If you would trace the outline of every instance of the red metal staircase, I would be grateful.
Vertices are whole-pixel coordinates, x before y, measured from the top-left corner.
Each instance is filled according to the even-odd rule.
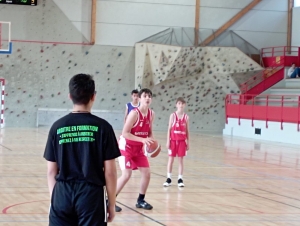
[[[254,97],[260,94],[274,85],[283,79],[285,75],[285,71],[284,68],[294,63],[298,66],[300,66],[300,47],[290,47],[284,46],[282,47],[277,47],[263,48],[261,51],[261,57],[263,65],[266,67],[264,70],[256,74],[251,78],[240,86],[242,94],[249,94]]]
[[[252,126],[254,126],[254,120],[262,120],[266,122],[266,128],[268,128],[268,122],[271,121],[280,122],[282,130],[284,122],[293,123],[297,123],[297,131],[300,132],[300,94],[290,95],[264,95],[262,99],[257,96],[283,79],[285,75],[285,67],[290,67],[293,62],[299,67],[300,65],[300,47],[293,47],[285,46],[283,47],[275,47],[265,48],[261,50],[262,63],[267,68],[258,73],[241,85],[241,90],[242,94],[228,94],[225,101],[226,121],[227,124],[229,118],[238,118],[239,125],[241,119],[252,119]]]

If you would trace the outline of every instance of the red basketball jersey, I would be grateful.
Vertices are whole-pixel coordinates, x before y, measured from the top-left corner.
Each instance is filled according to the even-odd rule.
[[[143,116],[141,112],[138,108],[131,110],[137,112],[138,116],[137,120],[133,126],[130,132],[134,135],[139,137],[146,138],[148,137],[150,131],[152,116],[152,110],[150,109],[149,108],[146,116]],[[142,143],[140,142],[130,140],[126,139],[126,143],[128,144],[135,145],[142,145]]]
[[[186,140],[187,136],[186,135],[186,130],[187,116],[188,118],[187,114],[184,114],[182,117],[182,119],[179,119],[176,113],[177,112],[173,113],[173,123],[171,129],[171,135],[170,133],[171,140]]]

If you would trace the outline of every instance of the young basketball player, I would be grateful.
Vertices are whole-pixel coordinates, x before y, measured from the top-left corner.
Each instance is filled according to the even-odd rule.
[[[123,188],[130,178],[133,170],[139,169],[141,176],[140,188],[138,197],[136,205],[137,208],[142,208],[148,210],[150,210],[154,207],[145,201],[145,195],[149,184],[150,178],[150,172],[149,163],[147,158],[144,153],[143,149],[143,145],[146,144],[148,145],[153,142],[152,124],[154,119],[154,113],[149,107],[151,103],[152,99],[152,94],[151,90],[147,89],[141,89],[139,93],[139,98],[140,106],[130,112],[126,120],[123,128],[122,135],[119,141],[119,147],[123,156],[119,157],[119,162],[122,173],[121,177],[118,178],[117,185],[117,194],[119,194]]]
[[[124,120],[124,124],[125,122],[127,117],[131,110],[135,109],[135,108],[139,107],[138,97],[139,99],[138,92],[139,94],[138,90],[134,89],[136,90],[132,90],[131,95],[132,101],[126,104],[125,113]]]
[[[115,209],[117,174],[115,162],[115,158],[119,157],[120,153],[113,129],[109,123],[102,119],[96,116],[91,114],[91,109],[95,100],[95,86],[93,78],[89,75],[83,74],[79,74],[72,77],[69,83],[69,96],[73,103],[73,111],[55,122],[50,129],[44,154],[44,158],[47,160],[48,171],[47,172],[48,184],[51,200],[51,204],[49,216],[49,226],[76,225],[91,225],[98,226],[106,225],[114,219]],[[106,197],[106,191],[109,203],[107,212]]]
[[[178,187],[184,187],[183,178],[182,179],[183,171],[183,158],[186,154],[186,152],[189,148],[189,119],[187,115],[184,111],[186,104],[185,100],[180,96],[176,101],[176,105],[177,111],[170,115],[166,146],[169,153],[169,157],[167,169],[167,180],[163,185],[167,187],[171,185],[171,180],[173,163],[176,156],[178,156],[179,165],[178,174]]]

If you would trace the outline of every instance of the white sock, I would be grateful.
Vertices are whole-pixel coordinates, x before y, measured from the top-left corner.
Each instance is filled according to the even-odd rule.
[[[178,175],[178,179],[182,179],[183,176],[182,175]]]
[[[170,178],[171,180],[172,174],[173,173],[167,173],[167,178]]]

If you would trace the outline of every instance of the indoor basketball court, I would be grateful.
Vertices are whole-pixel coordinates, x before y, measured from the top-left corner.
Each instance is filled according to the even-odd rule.
[[[298,177],[299,165],[299,155],[297,146],[254,141],[249,139],[233,138],[210,134],[192,133],[190,150],[185,160],[185,170],[184,179],[186,187],[178,188],[176,183],[165,189],[162,185],[166,177],[167,153],[164,148],[158,157],[151,159],[151,180],[147,194],[147,198],[154,207],[151,211],[135,209],[136,194],[139,184],[139,172],[134,173],[131,179],[117,199],[118,205],[123,209],[121,213],[116,213],[116,217],[112,225],[215,225],[298,225],[300,219],[298,218],[300,205],[298,196],[300,188]],[[48,129],[29,129],[7,128],[1,131],[1,209],[0,224],[12,226],[21,225],[48,225],[48,210],[50,201],[46,178],[46,166],[42,157],[47,135]],[[161,143],[165,143],[165,134],[157,131],[155,135]],[[176,175],[177,169],[177,164],[175,159],[173,174]]]
[[[68,84],[70,77],[78,73],[87,73],[94,76],[97,96],[91,113],[108,121],[114,129],[116,137],[120,137],[124,122],[125,104],[130,101],[131,89],[151,88],[153,95],[152,108],[155,113],[153,128],[154,137],[162,147],[159,155],[149,159],[151,172],[151,180],[145,197],[153,207],[152,211],[135,207],[141,177],[139,171],[133,171],[131,178],[117,197],[117,205],[122,208],[109,225],[116,226],[130,225],[139,226],[164,225],[168,226],[229,225],[300,225],[299,135],[300,131],[300,74],[293,79],[288,73],[291,63],[300,67],[300,33],[296,27],[300,11],[300,2],[289,0],[236,0],[228,1],[210,0],[112,1],[100,0],[65,1],[52,0],[12,1],[0,0],[0,83],[1,89],[0,170],[0,226],[49,226],[49,212],[50,200],[47,179],[47,162],[43,157],[50,127],[57,120],[72,111],[72,104],[68,96]],[[183,187],[177,186],[178,158],[174,160],[171,187],[162,186],[167,178],[168,151],[166,147],[167,129],[170,114],[176,110],[175,99],[182,96],[187,102],[185,111],[189,116],[189,149],[184,159]],[[121,176],[121,169],[116,158],[117,172]]]

